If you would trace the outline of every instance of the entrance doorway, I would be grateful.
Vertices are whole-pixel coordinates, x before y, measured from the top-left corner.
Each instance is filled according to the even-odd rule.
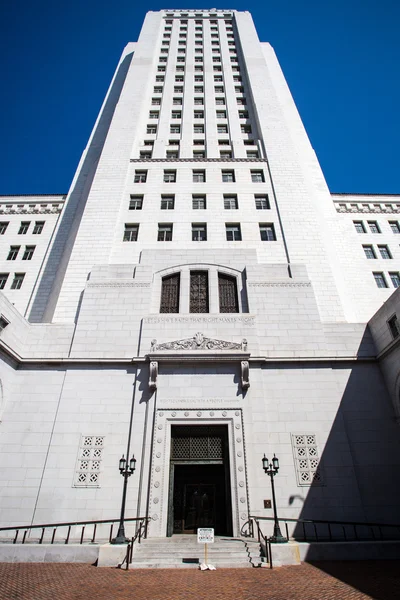
[[[227,432],[227,426],[173,426],[171,433],[170,483],[169,502],[168,535],[177,534],[195,534],[198,527],[213,527],[216,535],[232,535],[232,515],[229,464],[229,454]]]

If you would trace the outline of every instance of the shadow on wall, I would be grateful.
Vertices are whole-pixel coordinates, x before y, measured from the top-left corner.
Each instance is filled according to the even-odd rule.
[[[345,521],[388,523],[400,523],[400,482],[400,432],[395,420],[394,409],[377,362],[365,360],[354,364],[324,449],[320,460],[322,484],[314,483],[308,490],[304,489],[300,518]],[[373,578],[360,577],[360,568],[342,563],[316,562],[315,566],[366,593],[371,593],[374,598],[386,598],[390,596],[376,594]],[[370,346],[370,334],[366,329],[357,355],[362,358],[371,353],[365,350]],[[292,536],[301,540],[303,536],[302,526],[297,525]],[[313,560],[313,543],[305,560]],[[344,369],[346,365],[336,364],[332,369]],[[295,496],[288,499],[289,504],[293,503]]]
[[[133,56],[132,52],[124,58],[118,69],[111,89],[87,152],[74,185],[69,194],[67,204],[64,211],[42,274],[38,288],[33,293],[34,299],[27,316],[28,320],[33,323],[44,322],[51,322],[58,296],[64,277],[91,186],[108,132],[109,128]]]

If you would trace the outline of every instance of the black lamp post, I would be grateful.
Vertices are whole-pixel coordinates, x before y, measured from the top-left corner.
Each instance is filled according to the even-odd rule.
[[[120,544],[129,543],[130,540],[125,536],[124,520],[126,499],[127,487],[128,478],[132,475],[135,470],[136,460],[133,454],[128,465],[126,460],[123,455],[119,462],[119,470],[121,474],[124,478],[122,499],[119,528],[117,535],[111,542],[113,544]]]
[[[280,528],[277,513],[275,493],[274,482],[274,476],[278,473],[279,467],[279,461],[275,454],[270,464],[264,453],[262,461],[263,468],[266,474],[270,476],[271,480],[272,494],[274,517],[274,531],[273,535],[270,539],[271,542],[276,543],[284,543],[289,542],[287,538],[283,537]]]

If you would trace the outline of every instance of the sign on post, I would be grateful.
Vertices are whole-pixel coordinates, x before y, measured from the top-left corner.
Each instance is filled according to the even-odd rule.
[[[202,543],[206,544],[210,543],[214,543],[214,529],[212,528],[198,528],[197,533],[197,539],[198,543]]]

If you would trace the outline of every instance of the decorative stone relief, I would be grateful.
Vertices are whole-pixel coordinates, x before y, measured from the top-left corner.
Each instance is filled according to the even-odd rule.
[[[149,386],[150,390],[154,390],[157,388],[158,368],[158,362],[156,361],[150,361],[149,370]]]
[[[191,338],[158,344],[154,338],[151,342],[151,352],[154,352],[168,350],[236,350],[247,351],[247,340],[243,339],[241,343],[231,342],[213,339],[205,337],[200,331]]]
[[[242,389],[246,390],[250,387],[249,376],[249,362],[247,361],[241,361],[241,383]]]

